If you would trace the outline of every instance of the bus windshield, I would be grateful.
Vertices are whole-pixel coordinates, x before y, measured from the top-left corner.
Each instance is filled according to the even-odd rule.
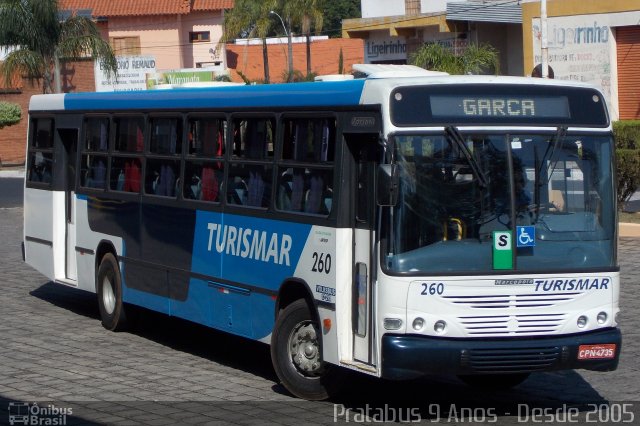
[[[513,269],[520,271],[569,271],[615,267],[615,210],[612,169],[612,140],[610,135],[566,134],[563,127],[555,133],[461,133],[456,130],[439,133],[399,134],[392,137],[396,162],[400,172],[400,186],[398,203],[383,215],[384,264],[386,271],[392,274],[407,273],[412,274],[493,273],[492,252],[494,231],[511,231],[516,243],[519,236],[526,237],[523,246],[517,248]]]

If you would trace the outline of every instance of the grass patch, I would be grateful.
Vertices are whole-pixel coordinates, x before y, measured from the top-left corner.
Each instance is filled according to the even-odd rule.
[[[619,222],[626,223],[640,223],[640,212],[619,212]]]

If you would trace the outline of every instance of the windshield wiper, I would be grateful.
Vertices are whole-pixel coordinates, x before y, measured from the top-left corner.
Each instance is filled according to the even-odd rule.
[[[541,161],[537,176],[537,184],[541,186],[548,184],[551,179],[551,175],[557,164],[558,160],[557,157],[554,162],[553,160],[556,152],[559,145],[563,142],[567,132],[567,126],[559,126],[556,132],[554,139],[553,145],[548,145],[546,150]],[[539,176],[548,158],[550,162],[547,171],[545,183],[539,182]]]
[[[481,187],[486,188],[488,184],[488,180],[485,174],[483,173],[475,159],[474,159],[472,154],[466,145],[463,137],[459,131],[455,126],[449,126],[445,128],[445,136],[456,144],[465,157],[469,164],[474,174],[479,181]]]

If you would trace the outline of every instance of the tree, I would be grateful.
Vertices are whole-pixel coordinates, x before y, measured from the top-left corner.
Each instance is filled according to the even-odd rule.
[[[311,74],[310,32],[312,27],[317,35],[322,29],[323,23],[323,16],[322,9],[324,0],[289,0],[284,2],[283,7],[284,14],[291,23],[300,27],[302,34],[306,36],[306,47],[307,75]]]
[[[330,37],[341,37],[342,33],[342,19],[359,18],[361,15],[361,0],[331,0],[324,2],[322,14],[323,14],[323,23],[324,33]]]
[[[104,69],[112,76],[117,72],[117,63],[114,53],[107,41],[103,40],[96,24],[89,18],[73,15],[61,21],[57,0],[0,0],[0,46],[15,46],[0,66],[0,74],[9,85],[16,74],[25,76],[32,81],[42,79],[44,93],[61,92],[59,63],[62,59],[77,60],[89,57],[101,61]]]
[[[13,103],[5,102],[0,102],[0,129],[6,126],[10,126],[18,123],[21,119],[21,109],[19,105]]]
[[[269,12],[277,6],[278,0],[235,0],[233,9],[225,10],[224,21],[224,32],[222,42],[228,42],[238,37],[247,38],[252,38],[257,37],[262,39],[263,43],[263,50],[264,78],[265,82],[269,84],[270,78],[269,73],[268,54],[266,38],[270,32],[273,22]]]
[[[410,56],[410,63],[429,70],[447,72],[450,74],[468,74],[499,73],[499,55],[497,50],[489,44],[471,44],[465,48],[461,55],[456,55],[445,47],[437,43],[426,43]]]

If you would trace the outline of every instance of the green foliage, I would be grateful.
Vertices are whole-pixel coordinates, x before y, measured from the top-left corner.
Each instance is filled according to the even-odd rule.
[[[312,72],[308,74],[304,74],[302,71],[298,70],[293,71],[291,79],[289,79],[289,74],[287,70],[284,70],[281,76],[283,82],[313,82],[317,74]]]
[[[341,37],[342,31],[342,19],[359,18],[361,15],[360,4],[360,0],[330,0],[324,2],[322,9],[323,9],[324,22],[323,26],[325,34],[332,38]]]
[[[219,82],[232,82],[232,81],[231,77],[227,74],[220,74],[222,75],[217,75],[214,79],[214,81]]]
[[[7,102],[0,102],[0,130],[4,127],[13,125],[18,123],[21,119],[21,109],[19,105]]]
[[[613,123],[613,130],[616,143],[617,177],[617,197],[619,208],[623,208],[625,204],[629,199],[640,187],[640,120],[634,121],[619,121]]]
[[[442,71],[453,75],[472,74],[499,73],[499,55],[497,50],[489,44],[480,44],[482,45],[471,44],[465,48],[463,52],[459,55],[455,55],[452,51],[437,43],[424,43],[409,59],[410,63],[432,71]]]
[[[613,123],[613,130],[616,142],[616,147],[620,149],[640,149],[640,120],[627,120],[625,121],[618,121]]]
[[[100,61],[107,73],[114,77],[117,70],[117,63],[114,53],[107,41],[103,40],[96,24],[90,19],[78,16],[72,16],[63,21],[59,20],[58,0],[0,0],[0,46],[19,46],[7,55],[4,62],[0,64],[0,74],[8,85],[18,75],[25,76],[31,80],[42,79],[44,93],[54,92],[54,76],[59,77],[59,63],[60,59],[75,60],[89,57]]]

